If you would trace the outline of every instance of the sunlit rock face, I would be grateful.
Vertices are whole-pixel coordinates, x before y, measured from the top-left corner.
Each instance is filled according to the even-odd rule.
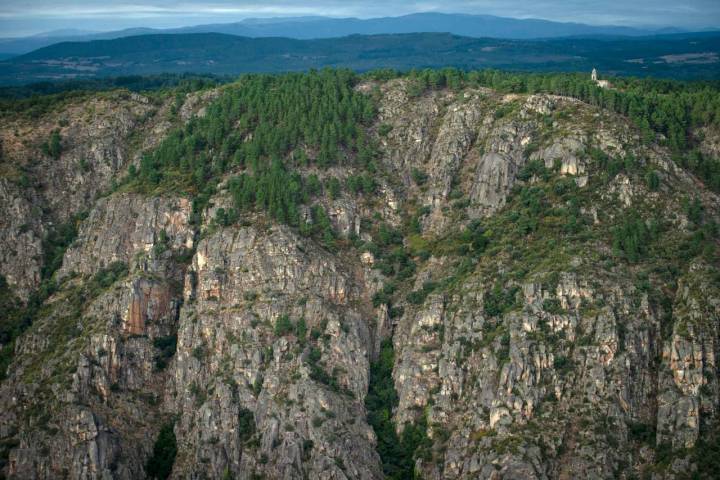
[[[234,208],[232,194],[224,177],[201,210],[192,204],[197,194],[110,188],[173,130],[208,114],[221,89],[158,100],[136,95],[90,96],[46,114],[35,123],[0,121],[3,152],[31,178],[30,188],[12,176],[0,177],[0,271],[18,301],[27,301],[42,283],[47,257],[43,240],[49,231],[70,220],[78,233],[62,254],[54,277],[59,285],[45,300],[32,325],[16,340],[8,376],[0,385],[0,469],[7,478],[145,479],[161,429],[170,425],[177,449],[170,478],[381,479],[387,475],[377,445],[412,426],[423,425],[421,447],[411,459],[418,479],[686,478],[697,466],[693,451],[717,422],[720,294],[711,253],[692,250],[688,196],[697,194],[705,219],[718,219],[719,198],[673,162],[666,146],[644,143],[628,120],[567,97],[500,93],[484,88],[438,89],[410,95],[406,78],[356,85],[357,90],[377,97],[377,119],[365,129],[378,146],[372,195],[343,187],[335,197],[323,191],[301,208],[301,219],[312,220],[311,206],[323,206],[335,233],[332,243],[276,221],[266,213],[248,210],[224,225],[217,212]],[[391,431],[375,432],[366,401],[375,381],[371,369],[391,345],[394,353],[387,412]],[[629,261],[615,233],[630,212],[639,212],[658,236],[645,259]],[[54,159],[14,138],[14,129],[43,141],[62,121],[63,152]],[[355,166],[301,166],[299,173],[346,183],[349,176],[363,173]],[[682,270],[662,264],[658,245],[695,252]],[[602,154],[635,165],[608,177]],[[707,131],[704,149],[715,152],[712,133]],[[647,173],[657,174],[659,187],[650,189]],[[400,239],[380,238],[395,230]]]

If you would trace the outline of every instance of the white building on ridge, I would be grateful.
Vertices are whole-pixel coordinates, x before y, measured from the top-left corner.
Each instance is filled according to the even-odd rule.
[[[599,80],[598,77],[597,71],[594,67],[591,74],[591,80],[595,83],[600,87],[603,88],[607,88],[611,87],[611,85],[608,80]]]

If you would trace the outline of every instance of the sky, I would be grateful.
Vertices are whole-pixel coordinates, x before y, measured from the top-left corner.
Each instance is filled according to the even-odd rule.
[[[75,29],[95,31],[106,31],[132,27],[167,28],[212,23],[228,23],[250,17],[304,16],[313,15],[367,18],[385,16],[395,16],[418,12],[433,12],[483,14],[520,18],[539,18],[558,21],[605,25],[646,26],[652,27],[669,26],[691,29],[720,28],[720,0],[442,0],[438,1],[426,0],[405,1],[393,0],[260,0],[253,1],[213,0],[208,1],[184,0],[0,0],[0,37],[24,36],[60,29]]]

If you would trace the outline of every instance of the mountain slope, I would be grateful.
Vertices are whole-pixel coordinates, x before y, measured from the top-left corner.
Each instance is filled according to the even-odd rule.
[[[717,78],[720,73],[720,36],[709,34],[690,34],[650,37],[595,40],[590,39],[518,40],[475,39],[439,33],[355,36],[321,40],[296,40],[284,38],[250,38],[219,34],[144,35],[112,40],[60,43],[1,63],[0,84],[18,84],[41,80],[144,74],[192,72],[196,73],[235,74],[250,72],[277,72],[341,66],[362,71],[377,68],[403,69],[448,66],[464,68],[506,68],[541,71],[590,71],[595,66],[608,75],[652,75],[682,78]]]
[[[346,18],[303,18],[286,20],[276,19],[272,22],[246,21],[228,24],[203,25],[178,29],[167,33],[213,32],[255,37],[276,36],[304,39],[329,38],[356,34],[367,35],[427,32],[444,33],[472,37],[488,37],[508,39],[524,39],[553,38],[580,35],[592,36],[601,35],[621,35],[625,36],[648,35],[655,31],[615,26],[594,26],[575,23],[565,23],[534,19],[516,19],[485,15],[450,14],[436,13],[418,13],[397,17],[389,17],[370,19]]]
[[[233,23],[201,25],[169,29],[131,28],[118,31],[88,34],[64,32],[50,32],[44,35],[25,38],[10,38],[0,39],[0,53],[19,55],[56,43],[67,41],[87,41],[103,39],[111,39],[147,34],[201,33],[221,33],[252,37],[285,37],[301,39],[329,38],[357,34],[386,34],[428,32],[444,32],[463,36],[525,39],[559,37],[577,35],[646,35],[656,33],[673,33],[667,29],[656,30],[611,26],[597,26],[530,19],[517,19],[492,16],[432,13],[420,13],[404,16],[367,19],[314,17],[249,19]]]
[[[499,479],[685,477],[714,478],[719,431],[720,386],[716,358],[720,352],[719,195],[717,98],[712,87],[629,81],[615,96],[580,79],[446,70],[389,78],[386,71],[363,77],[334,70],[277,76],[252,75],[215,89],[164,92],[148,97],[115,90],[62,100],[36,120],[20,109],[2,116],[1,251],[16,251],[3,259],[1,343],[8,368],[0,386],[0,469],[9,478],[358,478]],[[693,115],[684,126],[665,118],[692,97]],[[548,93],[553,88],[574,88],[590,102]],[[630,97],[630,118],[614,112]]]

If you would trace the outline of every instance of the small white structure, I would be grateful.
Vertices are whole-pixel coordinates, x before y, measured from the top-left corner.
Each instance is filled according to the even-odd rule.
[[[602,88],[607,88],[611,87],[611,85],[608,80],[599,80],[598,77],[597,71],[594,67],[591,73],[591,80],[597,85]]]

